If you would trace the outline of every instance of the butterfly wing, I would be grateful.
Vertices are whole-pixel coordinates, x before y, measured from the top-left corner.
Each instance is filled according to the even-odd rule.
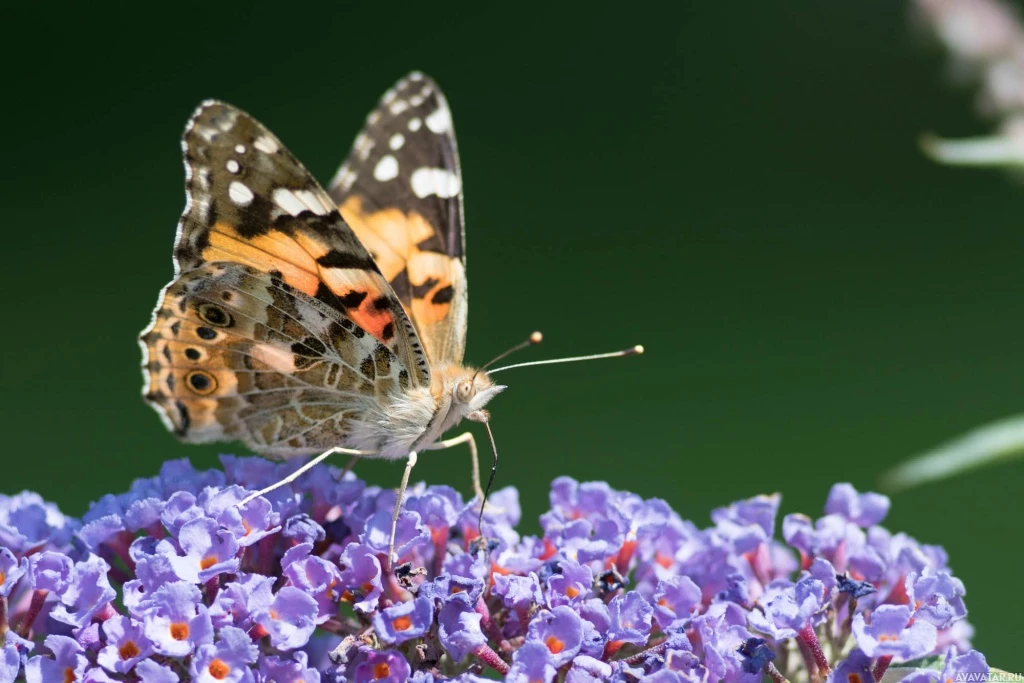
[[[462,178],[450,110],[442,92],[431,79],[415,71],[389,88],[368,118],[349,155],[329,186],[330,197],[338,204],[345,219],[366,246],[413,321],[433,364],[461,363],[464,354],[468,305],[465,263]]]
[[[207,101],[192,116],[183,139],[187,201],[175,245],[176,278],[162,293],[153,322],[141,337],[146,356],[146,396],[173,430],[186,441],[209,441],[237,437],[265,455],[293,455],[353,443],[352,420],[365,414],[365,407],[409,388],[430,386],[430,367],[417,333],[385,277],[341,217],[330,198],[288,150],[266,128],[240,110],[223,103]]]

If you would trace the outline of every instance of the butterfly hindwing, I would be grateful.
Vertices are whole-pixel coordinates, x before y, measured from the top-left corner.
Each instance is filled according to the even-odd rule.
[[[185,273],[166,289],[151,326],[141,338],[147,349],[147,399],[159,408],[170,429],[187,441],[202,442],[238,438],[265,455],[283,457],[324,451],[360,433],[360,420],[371,414],[373,405],[385,403],[392,394],[409,389],[410,377],[405,365],[381,342],[334,309],[286,284],[279,278],[247,265],[223,262],[204,264]]]
[[[416,326],[431,361],[436,364],[461,363],[464,354],[468,304],[465,269],[462,177],[449,107],[442,92],[431,79],[415,71],[389,88],[368,118],[349,155],[330,184],[329,194],[362,243],[366,246]]]
[[[202,104],[189,122],[183,140],[187,177],[187,205],[179,227],[174,257],[179,274],[209,262],[232,262],[247,265],[281,278],[284,283],[343,312],[346,317],[386,345],[411,368],[413,384],[429,386],[429,366],[415,330],[397,300],[396,295],[363,245],[342,219],[333,202],[301,164],[274,135],[249,115],[225,103],[212,101]]]

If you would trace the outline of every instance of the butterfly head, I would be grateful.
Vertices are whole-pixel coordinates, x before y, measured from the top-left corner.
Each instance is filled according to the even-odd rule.
[[[453,399],[452,404],[453,408],[461,412],[463,417],[478,422],[487,422],[488,415],[484,408],[488,402],[507,387],[503,385],[496,385],[490,377],[484,372],[476,372],[469,376],[464,377],[455,383],[452,392]]]

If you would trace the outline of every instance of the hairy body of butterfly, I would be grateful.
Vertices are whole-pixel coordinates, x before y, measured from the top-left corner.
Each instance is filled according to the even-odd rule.
[[[146,400],[157,409],[169,429],[186,442],[238,439],[263,456],[284,458],[349,449],[367,457],[401,458],[429,448],[467,441],[474,457],[474,488],[480,493],[475,444],[470,435],[439,443],[441,435],[465,418],[486,421],[485,404],[501,390],[485,373],[463,366],[467,313],[461,173],[448,104],[434,82],[415,71],[385,93],[326,192],[274,135],[249,115],[223,102],[205,101],[190,119],[183,137],[187,200],[174,248],[175,278],[162,292],[152,322],[142,334]]]

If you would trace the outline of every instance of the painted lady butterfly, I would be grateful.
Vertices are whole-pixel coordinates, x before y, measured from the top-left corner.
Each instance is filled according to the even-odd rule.
[[[470,432],[444,441],[442,435],[465,418],[487,424],[486,404],[504,389],[486,372],[462,365],[467,327],[467,296],[461,172],[449,107],[434,81],[415,71],[395,84],[372,111],[349,156],[325,191],[274,135],[247,114],[223,102],[205,101],[189,120],[183,139],[187,203],[175,237],[175,278],[162,292],[150,326],[142,332],[146,400],[158,411],[169,430],[187,442],[204,442],[237,439],[265,457],[280,458],[320,454],[283,484],[331,454],[408,459],[393,517],[398,515],[408,477],[419,452],[467,443],[473,456],[473,489],[483,504],[476,445]],[[541,340],[538,332],[515,349]],[[604,356],[640,352],[636,348]]]

